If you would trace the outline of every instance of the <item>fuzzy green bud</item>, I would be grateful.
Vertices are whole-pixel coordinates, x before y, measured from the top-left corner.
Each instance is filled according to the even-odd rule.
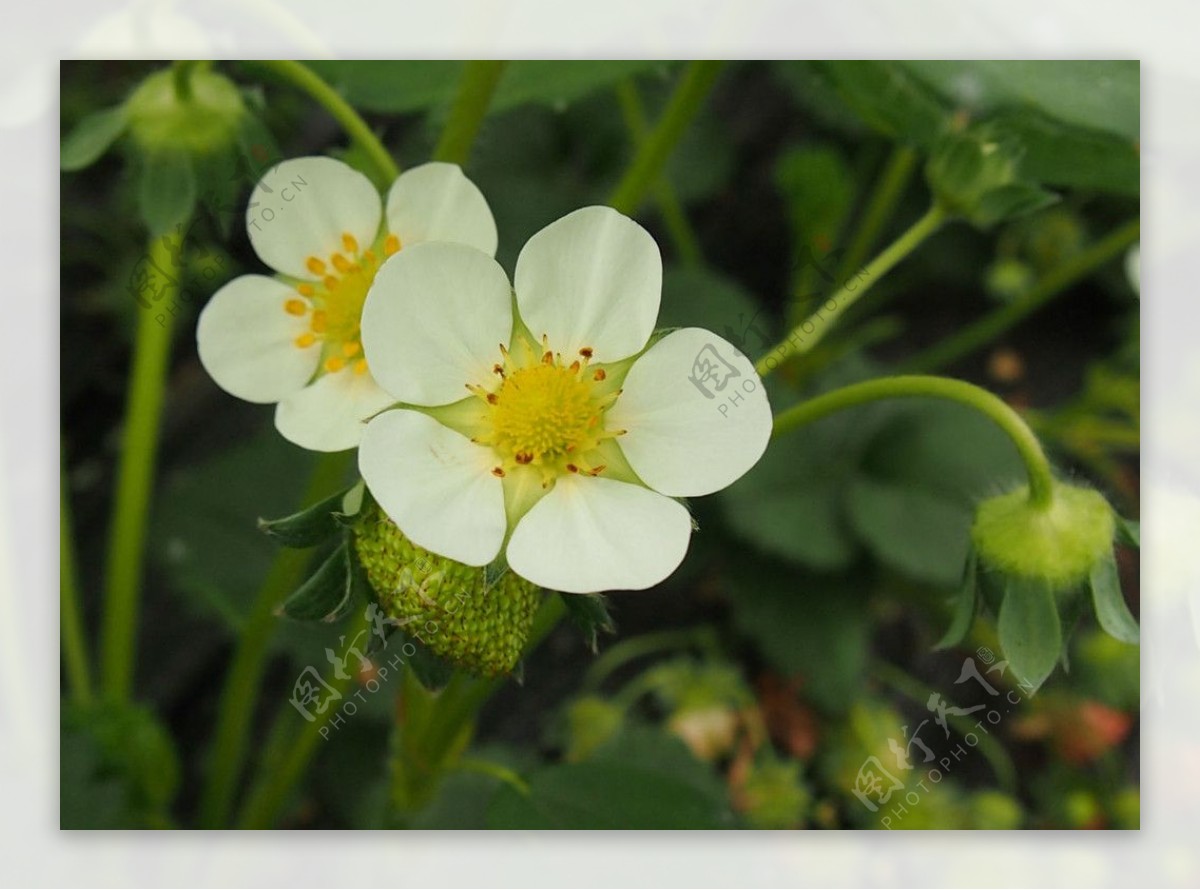
[[[946,134],[934,147],[926,167],[926,176],[937,203],[948,213],[962,217],[984,229],[1006,219],[1017,217],[1053,203],[1055,196],[1020,178],[1018,167],[1020,148],[1016,141],[1002,136],[986,126],[969,131]]]
[[[1050,505],[1046,506],[1031,503],[1026,487],[983,501],[977,508],[971,534],[976,551],[984,565],[1009,575],[1048,582],[1053,589],[1064,589],[1086,579],[1094,566],[1111,554],[1115,529],[1114,514],[1106,499],[1093,490],[1056,481]]]
[[[144,80],[125,103],[130,132],[135,141],[147,152],[179,152],[207,155],[232,146],[246,111],[242,96],[236,85],[224,76],[194,65],[181,70],[169,69],[157,72]]]
[[[378,507],[372,504],[354,527],[354,547],[384,613],[402,623],[403,631],[445,660],[472,673],[492,677],[510,673],[517,664],[529,638],[535,614],[542,600],[538,587],[512,572],[493,573],[486,567],[470,567],[425,550],[411,542]]]

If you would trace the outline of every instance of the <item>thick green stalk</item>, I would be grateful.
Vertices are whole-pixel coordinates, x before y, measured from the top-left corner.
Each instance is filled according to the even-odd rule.
[[[841,410],[883,399],[922,397],[940,398],[957,402],[980,412],[997,424],[1011,439],[1025,466],[1029,481],[1030,502],[1040,506],[1048,506],[1052,501],[1053,474],[1048,460],[1037,437],[1014,409],[991,392],[966,382],[942,377],[911,375],[878,378],[840,388],[818,396],[780,413],[774,420],[773,437]]]
[[[253,602],[240,632],[233,660],[222,691],[207,780],[200,806],[200,824],[207,828],[225,827],[246,758],[251,722],[260,691],[259,686],[267,662],[269,641],[276,627],[275,608],[301,584],[311,561],[311,552],[284,548],[276,558]],[[344,480],[354,452],[341,452],[320,456],[300,505],[310,504],[334,492]]]
[[[507,64],[504,60],[467,61],[448,119],[433,154],[433,160],[465,166],[476,137]]]
[[[636,153],[632,163],[607,202],[621,213],[634,214],[659,176],[669,156],[710,91],[723,65],[721,61],[696,61],[688,64],[660,120]]]
[[[400,169],[395,160],[361,116],[341,95],[310,68],[297,61],[285,60],[264,60],[253,63],[263,66],[304,91],[319,104],[324,107],[350,137],[370,158],[382,180],[390,183],[398,177]]]
[[[66,664],[72,698],[78,704],[88,704],[93,696],[87,640],[83,630],[75,557],[72,516],[65,471],[60,471],[60,613],[63,658]]]
[[[130,698],[136,647],[136,632],[140,600],[147,517],[158,452],[160,420],[170,351],[173,313],[156,313],[143,309],[138,311],[133,357],[110,532],[102,626],[102,677],[104,694],[113,701],[122,702]],[[148,252],[151,280],[161,288],[160,297],[172,303],[178,292],[182,238],[178,233],[152,238]]]
[[[766,353],[755,366],[758,373],[764,377],[792,357],[806,353],[816,345],[835,321],[878,280],[935,232],[947,218],[945,212],[935,205],[894,242],[886,248],[850,280],[846,281],[819,309],[794,328],[786,338]]]
[[[901,369],[907,372],[927,372],[956,362],[992,341],[1074,284],[1115,258],[1140,238],[1140,221],[1134,218],[1102,239],[1049,272],[1024,295],[1002,306],[942,341],[904,362]]]
[[[653,188],[655,198],[669,237],[681,261],[688,265],[699,265],[703,257],[694,231],[665,171],[655,180]],[[616,93],[626,125],[632,139],[635,150],[640,150],[649,137],[649,126],[635,80],[631,77],[617,84]]]

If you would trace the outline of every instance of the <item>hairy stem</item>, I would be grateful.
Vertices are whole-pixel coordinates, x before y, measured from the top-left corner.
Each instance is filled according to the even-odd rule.
[[[777,436],[841,410],[884,399],[922,397],[940,398],[957,402],[980,412],[994,422],[1012,441],[1024,463],[1029,481],[1030,502],[1043,508],[1051,504],[1054,479],[1050,465],[1037,437],[1014,409],[991,392],[963,381],[933,376],[909,375],[879,378],[848,386],[823,394],[782,412],[775,417],[773,435]]]

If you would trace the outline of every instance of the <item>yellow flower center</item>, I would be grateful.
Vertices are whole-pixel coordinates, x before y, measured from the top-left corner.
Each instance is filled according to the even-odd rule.
[[[493,368],[501,380],[500,387],[490,390],[480,385],[468,388],[487,405],[485,432],[474,441],[491,447],[500,459],[492,474],[502,477],[517,466],[530,466],[541,471],[544,485],[566,472],[599,475],[605,468],[592,453],[605,440],[625,433],[604,428],[605,413],[620,393],[601,386],[606,377],[605,369],[589,367],[592,350],[586,347],[568,364],[561,354],[553,353],[544,340],[540,350],[528,343],[521,343],[511,352],[501,346],[503,362]]]
[[[328,373],[337,373],[353,362],[354,373],[363,374],[369,369],[362,353],[360,322],[366,296],[380,265],[375,248],[360,250],[357,240],[348,232],[342,235],[342,251],[332,253],[327,260],[311,255],[306,261],[306,267],[315,280],[297,285],[297,296],[286,300],[283,308],[289,315],[308,316],[309,329],[294,340],[296,348],[307,349],[320,345],[322,352],[321,368]],[[389,233],[380,246],[386,258],[400,249],[398,237]]]

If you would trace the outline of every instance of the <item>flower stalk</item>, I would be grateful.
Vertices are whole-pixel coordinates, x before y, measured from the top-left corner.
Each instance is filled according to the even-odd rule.
[[[116,703],[128,701],[131,692],[149,501],[158,455],[160,423],[172,332],[171,320],[143,310],[138,315],[121,453],[118,468],[106,573],[102,634],[102,678],[104,695]],[[149,248],[151,274],[168,303],[176,298],[181,270],[182,236],[177,232],[152,239]]]
[[[878,280],[912,252],[938,230],[949,216],[939,205],[934,205],[915,223],[852,278],[848,280],[810,316],[794,328],[787,337],[765,354],[756,365],[756,370],[763,378],[793,357],[807,353],[820,341],[833,323]]]
[[[480,128],[490,106],[493,96],[507,65],[505,60],[477,60],[466,62],[458,90],[440,138],[433,154],[433,160],[465,166]]]
[[[62,649],[72,697],[77,704],[86,705],[92,700],[92,683],[87,642],[83,629],[75,556],[73,525],[65,471],[60,473],[60,605],[62,632]]]
[[[635,213],[658,178],[671,153],[710,91],[723,65],[722,61],[694,61],[687,66],[661,118],[637,151],[632,163],[609,199],[610,206],[622,213],[631,215]]]
[[[777,436],[841,410],[883,399],[896,398],[933,397],[957,402],[982,413],[994,422],[1012,441],[1024,463],[1029,482],[1029,501],[1034,507],[1047,508],[1052,503],[1054,479],[1050,464],[1035,434],[1014,409],[993,393],[963,381],[933,376],[901,375],[870,380],[844,387],[816,397],[782,412],[775,417],[773,436]]]

